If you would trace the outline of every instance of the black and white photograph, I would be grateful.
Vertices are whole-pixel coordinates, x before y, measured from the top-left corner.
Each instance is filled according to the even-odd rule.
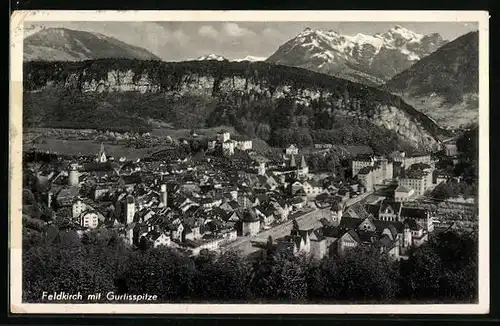
[[[10,190],[11,312],[160,313],[488,313],[489,307],[488,13],[484,12],[315,12],[311,11],[241,12],[41,12],[15,13],[11,21]]]

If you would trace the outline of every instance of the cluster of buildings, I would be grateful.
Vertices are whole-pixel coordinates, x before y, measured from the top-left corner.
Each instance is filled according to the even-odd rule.
[[[304,213],[316,210],[328,213],[321,219],[322,227],[314,229],[295,228],[288,236],[276,240],[276,250],[284,250],[297,254],[305,252],[319,259],[330,254],[342,254],[346,249],[366,245],[375,246],[396,259],[404,258],[408,247],[422,244],[433,230],[432,219],[426,210],[407,207],[403,204],[416,194],[422,194],[432,183],[432,163],[429,157],[403,157],[403,161],[377,156],[360,156],[352,161],[353,180],[345,182],[332,177],[320,177],[310,173],[306,160],[295,145],[288,146],[276,162],[251,152],[252,140],[234,139],[226,132],[219,132],[216,138],[209,141],[209,151],[219,149],[231,159],[210,155],[192,155],[182,159],[174,156],[167,159],[151,158],[133,161],[110,159],[102,145],[96,156],[69,161],[60,160],[34,169],[39,181],[48,185],[47,203],[57,214],[67,220],[66,227],[83,233],[89,230],[104,228],[116,230],[128,244],[135,246],[168,246],[196,255],[202,250],[219,250],[239,237],[252,236]],[[393,198],[368,205],[358,203],[346,208],[345,203],[363,192],[371,192],[376,185],[387,183],[394,180],[398,182]],[[394,167],[397,163],[406,167],[395,177]],[[235,155],[235,149],[246,152],[247,156]]]
[[[230,133],[222,130],[223,131],[219,131],[214,139],[208,139],[208,149],[213,150],[220,149],[225,156],[230,156],[234,155],[235,149],[238,149],[242,151],[247,151],[252,149],[252,145],[253,143],[251,139],[245,137],[237,136],[233,136],[232,140]]]
[[[437,183],[443,180],[435,180],[434,175],[434,171],[435,163],[428,154],[422,155],[406,156],[404,152],[395,152],[387,158],[382,156],[362,155],[352,160],[352,175],[357,178],[367,191],[372,191],[376,185],[381,185],[396,181],[398,185],[394,192],[394,197],[396,201],[407,201],[423,195]]]
[[[271,162],[262,157],[248,155],[245,162],[238,161],[236,156],[229,160],[215,156],[189,156],[184,159],[147,159],[132,161],[114,161],[107,154],[103,145],[95,156],[49,163],[37,169],[37,176],[48,185],[47,204],[52,207],[57,215],[67,219],[67,227],[82,232],[93,229],[114,228],[130,245],[170,246],[196,254],[204,249],[215,250],[240,236],[254,235],[263,230],[285,221],[297,211],[316,208],[315,199],[320,193],[329,196],[335,194],[348,199],[350,193],[337,184],[325,185],[324,180],[316,179],[310,174],[305,158],[298,156],[298,151],[285,152],[280,162]],[[231,137],[221,132],[217,141],[219,145],[225,144]],[[233,141],[243,149],[251,145]]]
[[[321,259],[328,255],[343,255],[347,250],[365,246],[375,248],[395,260],[406,259],[410,247],[419,246],[428,241],[429,234],[434,230],[432,217],[427,209],[405,207],[402,203],[389,200],[384,200],[375,204],[366,204],[357,203],[347,208],[342,206],[341,202],[334,203],[331,207],[331,215],[321,219],[322,227],[314,229],[293,228],[290,234],[276,241],[275,250],[296,255],[302,254],[309,255],[316,259]]]

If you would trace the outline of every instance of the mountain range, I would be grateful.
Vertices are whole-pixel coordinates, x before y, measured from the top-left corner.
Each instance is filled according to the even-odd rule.
[[[200,61],[210,60],[221,61],[230,61],[239,62],[246,61],[253,62],[264,61],[267,59],[264,57],[260,57],[249,55],[241,59],[236,59],[230,60],[221,55],[210,53],[212,54],[207,54],[199,57],[195,60]]]
[[[407,103],[429,116],[442,126],[455,127],[475,121],[478,115],[478,32],[470,33],[449,42],[436,33],[425,35],[419,34],[396,25],[385,33],[370,35],[360,34],[349,36],[332,31],[306,29],[279,47],[277,51],[268,58],[259,57],[248,55],[244,58],[230,60],[219,54],[209,54],[199,57],[194,61],[241,62],[263,62],[307,69],[370,86],[376,87],[399,96]],[[151,60],[161,59],[147,50],[101,34],[60,28],[36,28],[25,32],[24,53],[24,61],[81,61],[105,58]]]
[[[400,96],[408,103],[434,119],[441,125],[454,128],[477,121],[479,110],[478,96],[479,86],[479,63],[478,59],[479,49],[479,33],[475,31],[466,34],[446,44],[428,56],[417,62],[412,66],[389,80],[382,88]]]
[[[102,34],[68,29],[64,28],[42,28],[29,31],[24,39],[24,50],[23,61],[30,61],[40,60],[47,61],[76,61],[105,58],[118,58],[148,60],[161,60],[158,56],[143,48],[131,45],[114,38]]]
[[[277,51],[268,58],[268,62],[304,68],[369,85],[380,85],[395,75],[410,67],[414,63],[428,55],[447,42],[437,33],[422,35],[397,25],[383,34],[366,35],[360,33],[354,36],[343,35],[333,31],[320,30],[307,28],[296,36],[279,47]]]

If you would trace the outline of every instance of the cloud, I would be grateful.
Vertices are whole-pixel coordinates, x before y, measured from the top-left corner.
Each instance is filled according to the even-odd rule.
[[[190,42],[190,37],[180,29],[173,31],[170,35],[174,40],[174,41],[180,45],[184,45]]]
[[[267,27],[262,31],[262,35],[266,38],[271,39],[280,39],[284,37],[284,35],[278,30],[273,28]]]
[[[218,32],[213,26],[209,25],[202,25],[198,30],[198,34],[201,36],[213,38],[217,38],[218,34],[219,34]]]
[[[224,24],[224,30],[227,35],[233,37],[252,36],[256,34],[252,31],[246,28],[241,28],[238,24],[234,23],[228,23]]]

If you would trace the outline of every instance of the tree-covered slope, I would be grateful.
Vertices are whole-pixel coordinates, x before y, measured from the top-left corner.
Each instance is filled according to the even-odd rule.
[[[296,142],[306,145],[318,141],[339,142],[345,144],[387,144],[429,148],[436,146],[437,140],[444,131],[426,116],[405,103],[398,97],[378,89],[302,69],[259,62],[192,61],[177,63],[131,60],[102,59],[82,62],[25,62],[24,73],[24,87],[25,91],[24,112],[25,124],[41,124],[47,126],[101,128],[147,126],[147,121],[152,119],[171,124],[175,127],[190,128],[228,124],[233,125],[249,136],[258,136],[272,144],[281,145]]]

